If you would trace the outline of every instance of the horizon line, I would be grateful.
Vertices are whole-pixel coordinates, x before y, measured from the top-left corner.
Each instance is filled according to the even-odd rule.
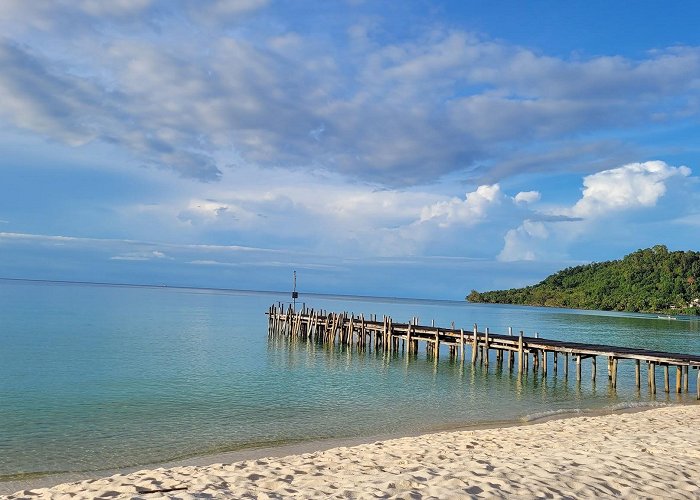
[[[98,286],[113,287],[142,288],[161,289],[165,288],[187,290],[204,290],[227,292],[241,292],[261,294],[291,294],[293,290],[271,290],[255,289],[214,287],[144,283],[105,282],[97,281],[67,280],[28,278],[20,278],[0,277],[0,281],[35,283]],[[319,297],[357,299],[379,299],[405,301],[436,302],[469,303],[465,300],[431,298],[407,297],[380,295],[355,294],[320,292],[306,292],[297,290],[300,295]]]

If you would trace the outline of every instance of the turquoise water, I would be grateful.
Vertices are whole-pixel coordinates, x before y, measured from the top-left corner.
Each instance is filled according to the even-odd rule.
[[[267,338],[267,320],[264,314],[270,304],[287,299],[287,295],[164,288],[123,287],[0,281],[0,481],[60,472],[80,472],[154,464],[182,458],[262,446],[339,437],[364,437],[417,432],[477,423],[517,421],[551,413],[694,401],[695,372],[691,372],[691,395],[637,392],[633,382],[633,363],[621,362],[617,392],[609,389],[605,375],[592,384],[586,362],[580,385],[573,378],[532,376],[520,380],[505,372],[455,364],[444,354],[436,364],[421,351],[417,359],[385,356]],[[308,307],[392,316],[398,322],[418,316],[421,322],[470,328],[474,322],[499,334],[509,327],[545,337],[700,354],[700,324],[696,321],[664,321],[650,316],[432,301],[417,301],[301,295]]]

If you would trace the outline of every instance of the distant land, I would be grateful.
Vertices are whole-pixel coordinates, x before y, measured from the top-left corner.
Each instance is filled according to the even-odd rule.
[[[692,251],[670,251],[664,245],[657,245],[651,248],[636,251],[621,259],[567,268],[551,275],[538,284],[522,288],[482,292],[473,290],[466,298],[469,302],[530,305],[586,309],[674,314],[700,315],[700,253]]]

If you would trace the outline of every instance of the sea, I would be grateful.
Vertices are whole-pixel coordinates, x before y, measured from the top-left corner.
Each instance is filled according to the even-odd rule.
[[[582,381],[576,382],[573,368],[565,379],[562,365],[555,377],[551,368],[546,378],[531,373],[522,379],[506,370],[450,360],[446,350],[436,362],[421,349],[417,358],[348,349],[268,337],[267,309],[273,303],[290,301],[289,293],[116,285],[0,280],[0,483],[55,475],[143,467],[235,451],[345,438],[371,440],[377,436],[396,436],[472,426],[528,422],[553,415],[579,414],[693,402],[695,398],[695,372],[691,371],[689,394],[658,391],[656,396],[634,386],[634,362],[620,361],[617,390],[610,388],[602,359],[598,364],[598,381],[591,382],[589,362],[584,361]],[[495,333],[518,332],[548,338],[700,354],[700,322],[696,320],[668,320],[652,315],[484,304],[448,301],[320,295],[301,292],[297,305],[340,312],[386,315],[404,323],[415,317],[422,323],[470,329],[474,323]]]

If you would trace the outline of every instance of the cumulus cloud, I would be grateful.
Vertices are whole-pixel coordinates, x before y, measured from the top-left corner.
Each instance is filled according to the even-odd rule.
[[[691,175],[691,170],[685,166],[673,167],[662,161],[648,161],[629,164],[606,170],[584,177],[581,197],[573,206],[555,208],[539,220],[526,219],[517,227],[508,231],[504,238],[504,246],[497,258],[504,261],[533,260],[548,258],[562,259],[566,257],[567,249],[573,244],[592,232],[601,231],[600,224],[606,224],[607,231],[614,235],[612,228],[616,225],[610,218],[642,209],[653,209],[665,195],[674,181],[682,180]],[[634,222],[626,220],[625,226]]]
[[[537,191],[527,191],[525,192],[521,192],[517,193],[513,200],[517,203],[525,203],[523,204],[533,203],[539,201],[542,195]]]
[[[487,215],[489,208],[502,202],[504,196],[498,184],[492,185],[484,185],[480,186],[474,191],[470,193],[466,193],[464,200],[454,198],[448,201],[441,201],[430,206],[424,208],[421,213],[420,222],[436,221],[440,227],[447,227],[453,224],[459,224],[472,225],[481,222]]]
[[[543,222],[537,222],[526,220],[518,228],[509,230],[504,237],[504,246],[497,258],[502,261],[517,261],[522,260],[529,261],[536,260],[537,254],[535,249],[539,247],[549,236],[549,232]]]
[[[582,197],[570,210],[571,215],[588,218],[603,215],[610,212],[645,207],[653,207],[662,196],[666,193],[668,180],[675,177],[688,177],[692,171],[686,166],[675,167],[671,166],[662,161],[647,161],[649,162],[628,164],[618,168],[602,171],[585,177],[583,181],[584,186]]]

